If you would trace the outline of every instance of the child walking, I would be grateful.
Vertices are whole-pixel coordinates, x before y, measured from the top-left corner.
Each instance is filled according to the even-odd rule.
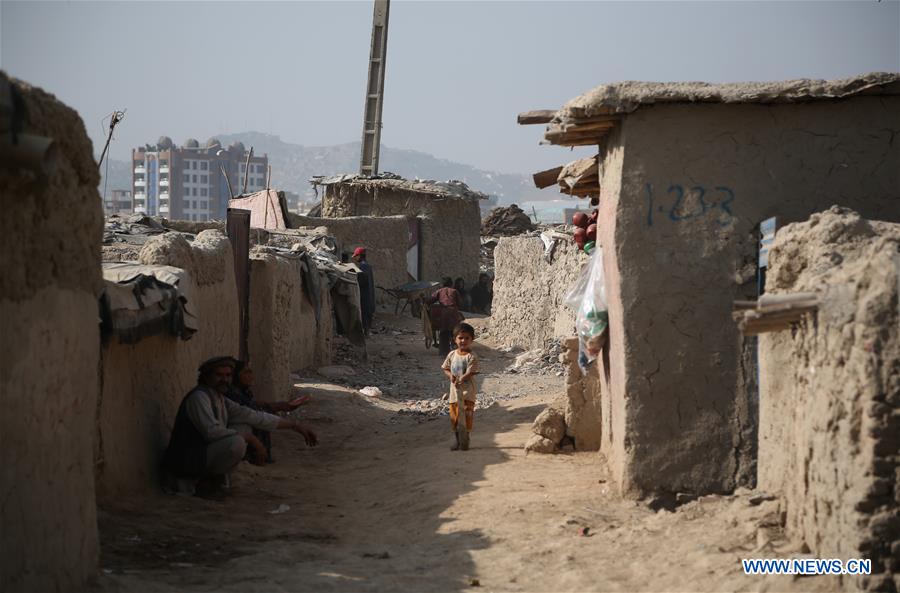
[[[478,371],[478,358],[470,349],[475,338],[475,329],[467,323],[460,323],[454,328],[453,335],[457,348],[449,353],[442,366],[444,373],[450,380],[449,413],[455,441],[450,450],[469,450],[469,433],[473,428],[474,411],[476,400],[476,390],[475,375]],[[464,411],[464,422],[465,430],[459,430],[459,418],[461,406]]]

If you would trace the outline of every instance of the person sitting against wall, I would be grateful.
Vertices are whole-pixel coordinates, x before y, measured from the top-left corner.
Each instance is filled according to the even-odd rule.
[[[471,301],[468,293],[465,287],[465,280],[461,277],[457,277],[454,283],[454,287],[460,295],[461,305],[461,309],[468,312],[471,308]]]
[[[255,452],[254,463],[264,464],[268,452],[262,442],[244,427],[251,427],[265,430],[286,429],[300,433],[310,447],[318,443],[314,432],[300,423],[240,405],[225,397],[231,387],[236,360],[229,356],[220,356],[205,361],[198,370],[198,383],[184,398],[180,404],[171,436],[163,461],[164,490],[185,495],[209,495],[229,486],[228,475],[243,459],[249,446]]]
[[[263,402],[256,400],[253,393],[254,373],[248,362],[236,360],[232,386],[226,394],[227,398],[240,405],[256,410],[270,413],[285,412],[291,412],[309,400],[309,395],[299,396],[289,401],[279,402]],[[267,430],[251,428],[253,435],[263,443],[267,451],[266,462],[271,464],[274,460],[272,456],[271,433]]]
[[[431,306],[430,311],[432,326],[438,329],[439,333],[438,345],[440,355],[445,356],[450,353],[453,328],[465,318],[459,311],[462,304],[459,293],[453,286],[453,280],[449,276],[442,279],[442,288],[436,291],[433,296],[429,298],[428,302]]]
[[[473,310],[478,313],[489,314],[493,295],[490,280],[490,276],[486,273],[481,273],[477,282],[470,291],[471,303]]]

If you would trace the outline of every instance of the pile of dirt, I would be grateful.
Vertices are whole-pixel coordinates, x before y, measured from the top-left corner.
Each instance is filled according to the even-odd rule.
[[[489,236],[507,236],[516,235],[533,230],[535,226],[528,215],[520,208],[515,203],[507,207],[499,207],[492,209],[488,216],[483,219],[481,234]]]

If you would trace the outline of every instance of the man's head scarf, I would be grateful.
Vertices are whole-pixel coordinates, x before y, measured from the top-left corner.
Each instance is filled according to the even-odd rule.
[[[237,361],[232,356],[218,356],[209,359],[202,363],[198,369],[198,372],[201,377],[206,375],[216,369],[222,366],[227,366],[234,370]]]

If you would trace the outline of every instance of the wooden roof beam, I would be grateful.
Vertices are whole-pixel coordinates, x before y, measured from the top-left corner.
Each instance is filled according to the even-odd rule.
[[[517,119],[517,124],[522,125],[547,124],[551,122],[556,115],[556,110],[534,110],[518,114]]]
[[[533,174],[534,185],[538,188],[543,189],[557,183],[558,177],[564,166],[560,166]]]

